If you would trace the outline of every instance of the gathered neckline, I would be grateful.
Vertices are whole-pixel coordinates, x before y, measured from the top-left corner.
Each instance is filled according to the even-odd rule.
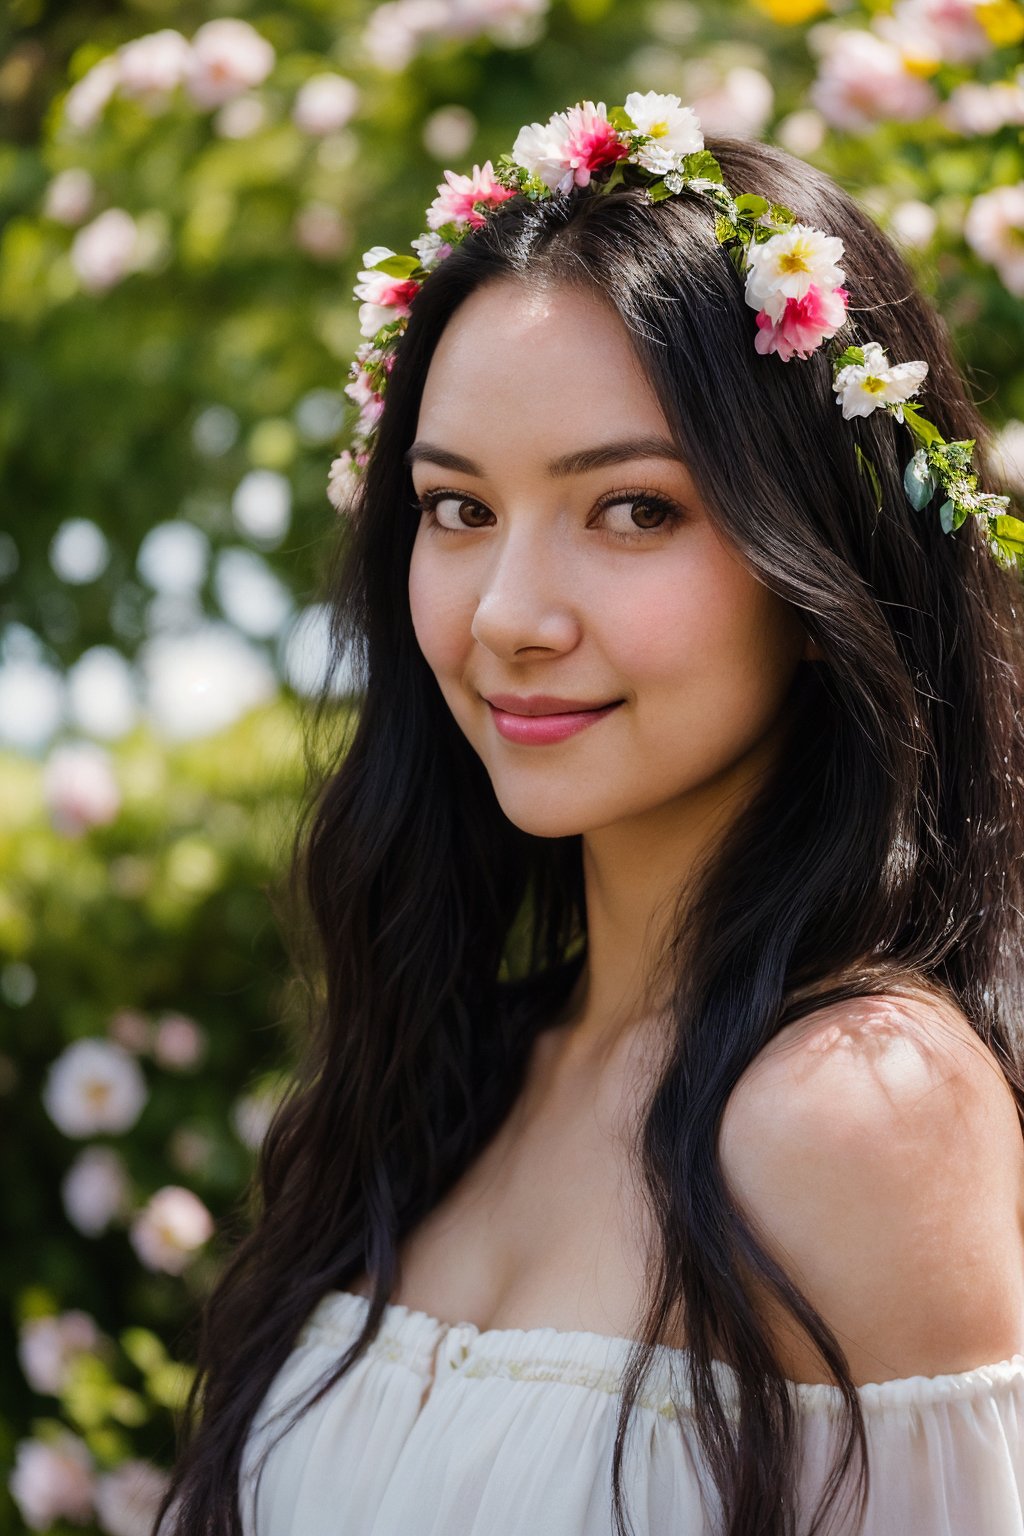
[[[527,1328],[482,1328],[470,1322],[450,1323],[426,1311],[397,1302],[385,1302],[382,1320],[387,1326],[389,1358],[404,1358],[423,1366],[441,1340],[451,1364],[470,1376],[500,1374],[523,1380],[525,1364],[538,1367],[552,1379],[567,1379],[564,1372],[580,1368],[595,1373],[593,1380],[609,1391],[637,1340],[585,1330],[563,1330],[544,1325]],[[857,1386],[862,1410],[919,1409],[922,1405],[952,1399],[966,1401],[993,1391],[1018,1391],[1024,1383],[1024,1353],[1017,1353],[1005,1360],[932,1376],[920,1374]],[[308,1320],[309,1327],[348,1336],[362,1322],[371,1299],[356,1292],[333,1288],[324,1294]],[[691,1402],[686,1366],[691,1349],[655,1344],[650,1385],[658,1396],[670,1390],[685,1402]],[[841,1412],[845,1401],[840,1388],[829,1383],[802,1383],[786,1380],[794,1404],[804,1411]],[[724,1361],[712,1360],[711,1367],[725,1399],[732,1409],[738,1404],[738,1374]]]

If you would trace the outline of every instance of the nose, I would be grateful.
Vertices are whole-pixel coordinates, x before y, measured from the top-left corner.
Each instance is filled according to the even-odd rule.
[[[578,595],[573,593],[573,570],[565,551],[556,551],[550,532],[532,529],[525,524],[509,531],[501,541],[495,541],[492,558],[484,574],[471,627],[474,639],[501,658],[511,658],[528,649],[561,653],[571,650],[578,642],[580,634]]]

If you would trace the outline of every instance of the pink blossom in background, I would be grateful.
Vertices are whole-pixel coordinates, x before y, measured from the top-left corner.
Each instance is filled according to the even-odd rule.
[[[273,69],[276,58],[272,45],[247,22],[233,18],[218,18],[202,24],[194,34],[185,84],[191,99],[203,109],[218,106],[263,81]]]
[[[84,1235],[94,1237],[103,1232],[114,1218],[125,1216],[129,1207],[131,1187],[124,1161],[113,1148],[94,1146],[80,1152],[65,1175],[61,1185],[62,1200],[69,1220]]]
[[[822,34],[827,40],[818,75],[810,90],[810,100],[831,125],[849,131],[860,131],[884,120],[917,120],[936,110],[940,101],[929,82],[908,71],[900,51],[896,47],[870,32],[860,29],[849,28]]]
[[[298,247],[317,260],[331,260],[345,253],[351,245],[351,232],[347,221],[331,204],[312,200],[297,211],[293,225],[293,236]]]
[[[220,137],[231,139],[246,139],[259,131],[269,121],[265,101],[256,93],[240,95],[225,103],[217,112],[212,120],[213,131]]]
[[[206,1050],[206,1035],[196,1021],[182,1014],[167,1014],[157,1023],[153,1046],[153,1056],[160,1066],[174,1070],[191,1069],[200,1062]]]
[[[1014,81],[997,81],[986,85],[975,81],[964,82],[954,87],[943,106],[942,115],[944,122],[956,131],[966,135],[985,135],[994,133],[1007,124],[1024,124],[1024,71],[1020,71]]]
[[[82,167],[69,167],[55,175],[48,184],[43,199],[42,209],[46,216],[68,226],[77,226],[86,218],[92,209],[95,191],[95,185],[92,175]]]
[[[488,159],[482,167],[474,163],[471,175],[460,175],[447,168],[443,173],[446,182],[438,186],[438,194],[426,211],[426,223],[431,230],[436,230],[446,223],[454,223],[459,226],[482,227],[486,221],[485,215],[475,210],[473,204],[480,201],[488,207],[495,207],[515,195],[513,191],[504,187],[496,181],[492,162]]]
[[[95,1486],[95,1506],[98,1523],[107,1536],[150,1536],[158,1507],[169,1483],[169,1474],[149,1462],[139,1459],[127,1460],[111,1471],[100,1476]]]
[[[126,1007],[116,1011],[111,1017],[108,1023],[108,1032],[111,1038],[127,1050],[137,1055],[151,1050],[154,1032],[154,1028],[146,1014],[136,1008]]]
[[[92,826],[107,825],[116,819],[121,806],[121,797],[110,753],[94,742],[65,743],[53,749],[46,761],[42,779],[43,798],[54,830],[65,836],[80,837]]]
[[[141,248],[138,226],[132,216],[122,209],[116,207],[107,209],[76,233],[70,251],[71,264],[83,288],[90,293],[101,293],[117,285],[136,267]]]
[[[302,131],[314,136],[323,136],[336,131],[348,123],[357,110],[361,94],[353,81],[336,73],[325,72],[312,76],[300,88],[292,109],[293,120]]]
[[[18,1348],[19,1362],[27,1382],[35,1392],[58,1396],[65,1384],[71,1362],[80,1354],[95,1352],[103,1337],[94,1320],[87,1312],[75,1309],[57,1315],[27,1319],[19,1329]]]
[[[164,105],[161,99],[169,96],[185,78],[191,56],[191,45],[181,33],[171,28],[166,28],[129,41],[118,49],[119,67],[119,89],[121,94],[136,98],[158,98],[154,105]]]
[[[905,58],[917,64],[936,67],[939,63],[962,64],[975,62],[993,51],[993,44],[977,18],[977,0],[897,0],[890,14],[878,14],[872,21],[872,28],[878,35],[898,48]]]
[[[92,129],[100,119],[106,106],[117,87],[120,77],[119,60],[115,54],[102,59],[71,87],[64,100],[63,111],[65,123],[75,132],[84,133]]]
[[[748,66],[735,66],[726,70],[720,81],[695,95],[690,103],[699,120],[704,134],[713,135],[726,134],[739,137],[756,138],[762,134],[772,114],[774,103],[774,91],[770,81],[762,71]]]
[[[964,222],[964,235],[969,245],[981,258],[994,266],[1006,288],[1015,295],[1024,297],[1024,181],[995,187],[974,199],[969,208]]]
[[[846,321],[847,291],[841,287],[823,290],[812,284],[801,298],[787,297],[782,317],[775,322],[765,310],[756,315],[758,333],[755,339],[755,349],[761,354],[778,353],[784,362],[795,356],[806,358],[826,339],[834,335]]]
[[[22,1440],[17,1444],[15,1466],[8,1486],[26,1524],[34,1530],[46,1530],[61,1518],[85,1525],[92,1518],[94,1479],[92,1458],[84,1441],[77,1435],[64,1431],[51,1442],[34,1439]]]
[[[135,1218],[130,1229],[130,1240],[141,1261],[151,1270],[179,1274],[185,1269],[194,1252],[206,1242],[214,1231],[213,1219],[206,1207],[192,1191],[180,1186],[169,1185],[158,1190]]]
[[[145,1080],[135,1059],[114,1042],[98,1038],[78,1040],[67,1047],[50,1067],[43,1091],[44,1106],[57,1127],[67,1136],[83,1137],[105,1132],[119,1134],[134,1126],[148,1098]]]

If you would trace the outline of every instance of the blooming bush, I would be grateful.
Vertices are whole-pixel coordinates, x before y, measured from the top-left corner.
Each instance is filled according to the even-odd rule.
[[[431,207],[418,255],[425,266],[443,252],[442,228],[507,195],[490,160],[521,126],[539,174],[567,176],[566,149],[546,129],[564,101],[682,98],[707,134],[763,135],[830,170],[900,241],[937,301],[995,427],[1007,489],[1024,491],[1024,91],[1021,0],[827,4],[825,0],[735,0],[699,5],[598,0],[398,0],[343,9],[267,0],[224,16],[165,5],[156,28],[137,7],[71,10],[15,31],[3,74],[10,133],[0,149],[0,374],[5,511],[0,532],[0,1095],[10,1132],[0,1151],[10,1236],[0,1259],[11,1381],[0,1408],[0,1528],[148,1536],[190,1371],[190,1325],[237,1226],[252,1159],[283,1086],[301,1010],[270,901],[303,781],[296,710],[322,684],[327,617],[318,585],[335,513],[352,487],[352,457],[336,447],[350,421],[377,409],[376,325],[402,308],[401,280],[373,270],[364,253],[396,249]],[[842,302],[822,243],[806,291],[786,292],[768,249],[750,276],[762,347],[803,349],[835,328]],[[868,371],[898,404],[913,384],[884,358],[852,361],[841,385],[843,413],[856,413]],[[693,148],[693,115],[650,118],[650,160]],[[579,113],[574,185],[601,159],[601,126]],[[345,672],[332,681],[342,707],[354,684]],[[366,285],[360,314],[348,299],[355,281]]]

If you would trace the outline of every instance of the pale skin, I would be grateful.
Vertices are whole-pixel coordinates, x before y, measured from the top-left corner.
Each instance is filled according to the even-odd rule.
[[[821,659],[797,612],[763,585],[715,526],[617,316],[599,297],[563,286],[546,290],[502,280],[470,295],[447,326],[428,370],[411,458],[415,496],[436,500],[419,522],[408,579],[415,636],[456,722],[485,766],[504,814],[535,837],[582,835],[589,959],[563,1018],[539,1038],[519,1102],[474,1166],[402,1246],[399,1302],[439,1318],[490,1328],[547,1327],[632,1337],[639,1325],[651,1226],[628,1159],[639,1103],[665,1033],[657,999],[649,995],[650,959],[686,878],[744,805],[780,748],[784,704],[800,665]],[[967,1368],[1024,1349],[1024,1141],[1001,1068],[957,1009],[939,999],[895,996],[822,1012],[781,1032],[733,1090],[719,1146],[732,1190],[842,1341],[857,1382]],[[610,714],[562,742],[529,746],[502,737],[485,696],[498,692],[621,704]],[[829,1374],[763,1298],[762,1312],[791,1380],[826,1381]],[[601,447],[603,459],[557,465],[554,461]],[[965,1155],[949,1150],[953,1123]],[[685,1345],[683,1325],[665,1343]]]

